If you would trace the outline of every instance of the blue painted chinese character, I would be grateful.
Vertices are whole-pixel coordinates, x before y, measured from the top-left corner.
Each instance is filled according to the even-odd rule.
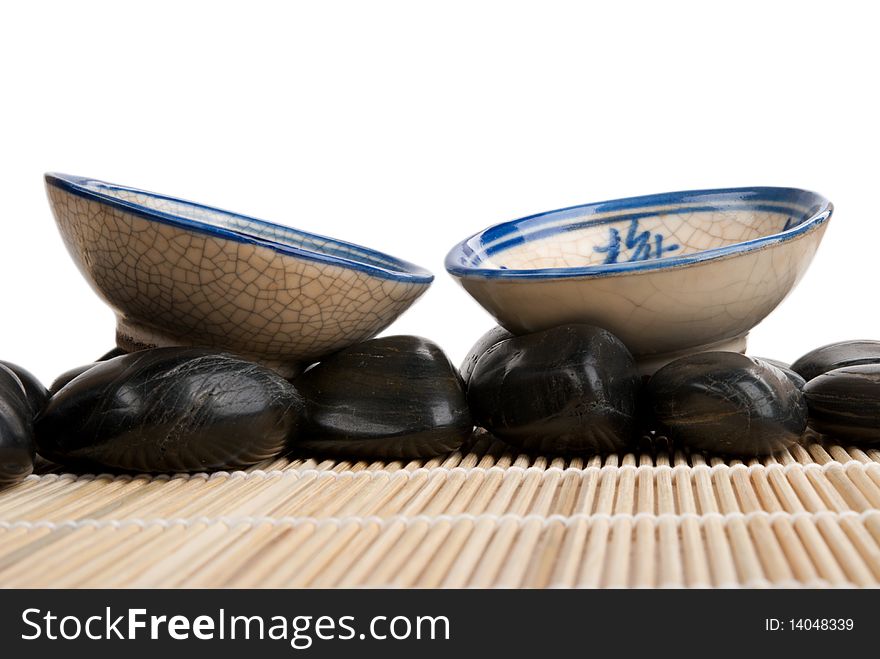
[[[679,249],[679,245],[674,244],[668,245],[663,245],[664,235],[657,233],[653,234],[647,230],[639,232],[639,219],[632,219],[624,239],[622,241],[620,232],[615,227],[609,227],[609,241],[605,246],[595,246],[593,251],[606,254],[603,264],[611,264],[621,262],[634,262],[663,257],[664,253]],[[621,247],[632,252],[629,257],[621,260]]]

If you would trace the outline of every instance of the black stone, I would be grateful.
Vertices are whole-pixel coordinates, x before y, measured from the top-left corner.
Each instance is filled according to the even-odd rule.
[[[460,376],[443,351],[430,340],[413,336],[393,336],[370,340],[335,353],[310,368],[295,382],[307,399],[307,428],[297,446],[312,452],[341,458],[364,459],[414,459],[438,456],[459,448],[472,434],[473,426]]]
[[[125,355],[130,353],[120,348],[114,348],[100,357],[94,362],[82,365],[69,369],[57,377],[51,384],[49,388],[50,395],[53,395],[76,377],[90,369],[98,363],[120,356]]]
[[[782,371],[788,378],[799,390],[803,390],[806,383],[806,380],[798,373],[791,369],[790,365],[784,362],[769,358],[755,357],[752,359],[755,359],[770,365]]]
[[[829,344],[808,352],[793,363],[791,368],[802,376],[807,382],[820,375],[829,371],[844,367],[865,364],[880,363],[880,341],[868,340],[853,340]]]
[[[462,378],[466,386],[469,381],[476,363],[483,354],[490,348],[500,342],[514,336],[512,333],[500,326],[495,326],[480,337],[470,350],[460,366],[460,371]]]
[[[14,373],[18,378],[24,388],[28,402],[35,416],[43,410],[49,399],[49,392],[39,379],[30,372],[22,367],[10,362],[4,361],[0,361],[0,365],[4,366]]]
[[[810,426],[819,432],[830,436],[834,439],[867,445],[880,445],[880,364],[863,364],[831,370],[810,380],[805,389],[805,395],[809,408]]]
[[[35,456],[35,447],[33,425],[33,411],[27,396],[26,388],[16,374],[6,366],[0,365],[0,487],[19,482],[32,472]]]
[[[66,371],[60,375],[50,384],[49,391],[50,395],[54,395],[56,393],[78,376],[92,368],[97,364],[95,363],[90,363],[88,364],[75,367]]]
[[[475,364],[468,388],[468,399],[476,422],[496,436],[526,451],[548,453],[584,453],[609,452],[628,449],[636,439],[636,400],[641,381],[632,356],[622,342],[606,330],[587,325],[570,324],[505,340],[489,348]]]
[[[780,369],[738,353],[728,352],[706,352],[687,356],[674,361],[657,371],[648,382],[646,394],[651,403],[651,409],[661,431],[676,442],[693,449],[734,456],[750,457],[769,454],[797,443],[807,427],[807,407],[802,392]]]
[[[117,347],[110,350],[96,360],[97,362],[106,361],[113,358],[127,354],[129,354],[129,352],[121,348]]]
[[[97,364],[58,391],[36,423],[37,449],[44,458],[78,469],[102,469],[150,472],[217,470],[250,465],[278,454],[297,431],[304,412],[304,401],[295,388],[273,371],[230,355],[197,348],[160,348],[123,355]]]

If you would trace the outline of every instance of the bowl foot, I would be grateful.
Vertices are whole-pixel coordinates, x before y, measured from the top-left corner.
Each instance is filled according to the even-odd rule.
[[[733,338],[689,348],[679,351],[646,355],[635,355],[638,369],[643,376],[649,376],[670,362],[690,354],[712,351],[721,351],[745,353],[748,333]]]
[[[184,337],[172,336],[147,327],[133,325],[120,318],[117,322],[116,335],[116,347],[129,352],[160,347],[181,347],[185,346],[211,348],[222,351],[236,354],[244,359],[255,362],[273,369],[283,377],[289,379],[293,378],[302,373],[310,363],[304,363],[292,361],[269,360],[262,356],[242,353],[229,349],[223,346],[207,345],[200,342],[194,342]]]

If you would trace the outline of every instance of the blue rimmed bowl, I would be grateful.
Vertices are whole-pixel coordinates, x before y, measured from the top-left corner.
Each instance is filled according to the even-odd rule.
[[[533,332],[573,321],[602,326],[619,336],[638,359],[644,372],[650,373],[674,358],[702,350],[745,350],[747,332],[769,314],[797,284],[813,258],[832,214],[833,205],[820,195],[800,189],[759,187],[675,192],[589,204],[530,216],[490,227],[455,246],[446,257],[446,269],[502,326],[515,333]]]
[[[179,199],[78,176],[47,174],[45,178],[49,202],[68,251],[89,283],[117,314],[117,344],[124,349],[178,345],[200,345],[228,350],[291,372],[323,355],[373,337],[391,323],[428,289],[433,277],[426,269],[371,249]]]

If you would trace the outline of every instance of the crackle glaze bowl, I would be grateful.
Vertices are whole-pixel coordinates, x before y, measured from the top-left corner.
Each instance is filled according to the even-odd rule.
[[[833,204],[815,193],[799,189],[758,187],[674,192],[583,205],[539,214],[493,226],[457,244],[446,256],[446,270],[505,328],[516,334],[537,331],[572,322],[593,324],[612,331],[630,348],[645,375],[683,355],[706,350],[744,351],[749,330],[766,317],[797,284],[814,256],[832,214]]]
[[[47,174],[45,180],[50,205],[68,251],[89,283],[117,315],[117,346],[127,350],[158,346],[195,345],[232,351],[291,374],[319,357],[373,337],[390,324],[426,291],[434,277],[425,269],[371,249],[179,199],[78,176]]]

